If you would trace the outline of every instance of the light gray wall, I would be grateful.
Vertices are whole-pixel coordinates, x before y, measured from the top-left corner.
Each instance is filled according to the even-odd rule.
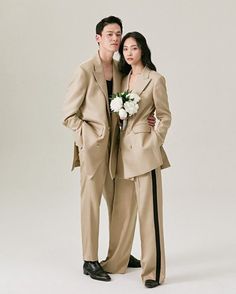
[[[165,145],[173,168],[163,172],[165,203],[166,239],[169,254],[184,249],[191,250],[192,244],[211,247],[216,240],[219,244],[235,242],[235,234],[227,230],[235,220],[235,152],[236,148],[235,135],[236,82],[235,57],[236,48],[235,35],[236,20],[235,13],[236,1],[187,0],[101,1],[10,0],[1,2],[0,15],[0,58],[1,101],[0,114],[0,186],[2,229],[4,233],[20,231],[28,225],[29,229],[46,227],[52,219],[50,230],[55,230],[54,217],[63,226],[63,220],[71,216],[64,231],[72,224],[78,221],[79,209],[79,172],[71,174],[70,169],[72,157],[72,134],[61,125],[61,109],[67,85],[76,66],[93,55],[97,49],[95,38],[95,25],[102,18],[112,14],[120,17],[124,24],[124,32],[138,30],[146,36],[152,52],[153,60],[160,72],[166,77],[173,120]],[[101,245],[101,252],[105,256],[107,237],[106,220],[102,218]],[[20,242],[21,238],[20,234],[12,234],[13,242]],[[134,252],[139,245],[139,238],[135,239]],[[102,205],[102,217],[106,214],[106,207]],[[60,233],[60,228],[56,227],[55,236]],[[44,223],[45,217],[49,222]]]

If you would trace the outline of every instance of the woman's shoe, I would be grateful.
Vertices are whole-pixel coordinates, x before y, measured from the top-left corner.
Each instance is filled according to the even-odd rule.
[[[146,280],[145,282],[145,286],[148,288],[153,288],[158,286],[159,284],[159,282],[158,281],[149,279],[150,280]]]
[[[130,268],[140,268],[141,266],[140,260],[136,259],[133,255],[130,255],[128,266]]]

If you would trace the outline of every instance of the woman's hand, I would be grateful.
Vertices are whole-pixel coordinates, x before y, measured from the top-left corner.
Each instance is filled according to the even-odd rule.
[[[153,114],[151,115],[147,118],[148,124],[149,126],[154,127],[155,127],[156,121],[156,119],[154,115]]]

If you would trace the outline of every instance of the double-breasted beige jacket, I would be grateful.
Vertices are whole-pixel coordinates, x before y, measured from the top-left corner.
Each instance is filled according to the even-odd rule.
[[[99,53],[91,59],[81,64],[76,71],[74,77],[69,85],[63,109],[63,124],[74,131],[74,154],[72,170],[83,162],[87,175],[91,177],[94,175],[98,167],[106,158],[108,151],[110,156],[114,156],[109,151],[115,149],[110,147],[110,142],[115,141],[110,137],[112,127],[117,125],[117,116],[111,114],[109,104],[107,88],[102,65]],[[120,91],[121,81],[121,77],[118,70],[117,61],[113,60],[113,92],[117,92]],[[110,165],[109,167],[112,177],[114,177],[115,169],[113,165],[114,160],[109,160]],[[111,133],[115,135],[115,132]]]
[[[171,114],[169,109],[167,93],[164,77],[159,74],[158,72],[149,70],[146,66],[137,78],[136,82],[132,91],[140,96],[139,107],[138,112],[134,115],[128,118],[126,129],[120,133],[120,143],[117,164],[117,176],[120,178],[131,178],[143,174],[159,167],[165,168],[170,166],[168,159],[164,150],[163,145],[167,131],[171,123]],[[151,113],[155,113],[158,120],[155,128],[148,126],[147,119]],[[130,74],[123,79],[121,87],[123,91],[128,89]]]

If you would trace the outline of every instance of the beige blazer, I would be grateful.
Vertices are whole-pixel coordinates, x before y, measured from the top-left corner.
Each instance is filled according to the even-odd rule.
[[[145,67],[141,74],[137,79],[132,91],[140,96],[139,109],[136,114],[128,118],[128,122],[125,131],[121,131],[120,138],[120,144],[117,165],[117,176],[121,178],[131,178],[145,173],[159,167],[165,168],[170,166],[168,159],[164,150],[163,146],[167,131],[171,123],[171,114],[169,108],[167,94],[164,77],[155,71],[152,71]],[[158,122],[155,128],[148,126],[147,119],[150,114],[155,112]],[[130,74],[122,80],[122,90],[127,90]]]
[[[69,85],[63,109],[63,124],[74,131],[74,155],[72,167],[72,171],[76,167],[83,163],[88,176],[92,177],[101,163],[106,159],[107,153],[110,149],[110,131],[112,127],[117,125],[117,118],[115,115],[111,115],[109,105],[107,87],[104,75],[103,68],[99,54],[99,53],[91,59],[81,64],[76,71],[74,77]],[[121,80],[117,65],[117,61],[113,60],[113,92],[117,92],[120,90]],[[113,160],[109,160],[110,164],[109,168],[112,175],[114,178],[115,169],[112,165]]]

